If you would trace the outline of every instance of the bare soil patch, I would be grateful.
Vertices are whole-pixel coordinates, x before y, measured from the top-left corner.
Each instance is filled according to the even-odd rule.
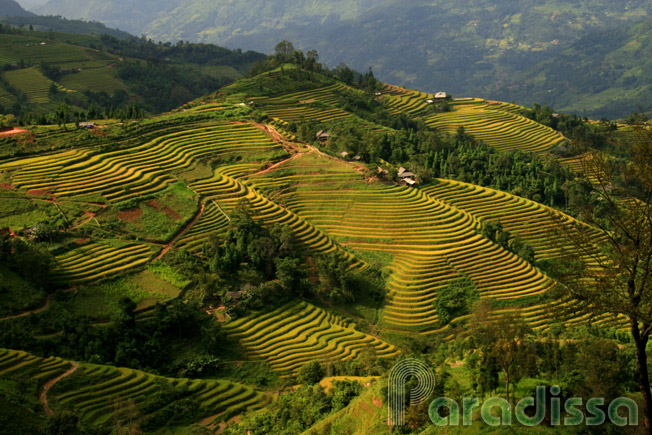
[[[160,203],[157,199],[153,199],[147,202],[147,204],[157,210],[161,210],[161,206],[162,207]]]
[[[33,190],[28,190],[27,193],[29,195],[39,196],[43,196],[47,194],[49,190],[45,189],[31,189]]]
[[[117,214],[117,219],[132,222],[137,222],[141,218],[143,214],[142,210],[138,206],[130,209],[120,210]]]
[[[170,218],[176,221],[178,221],[182,219],[182,217],[172,209],[168,206],[166,206],[163,208],[163,212]]]
[[[24,129],[14,128],[13,129],[4,131],[0,131],[0,137],[4,137],[11,136],[18,134],[26,133],[30,134],[30,131]]]

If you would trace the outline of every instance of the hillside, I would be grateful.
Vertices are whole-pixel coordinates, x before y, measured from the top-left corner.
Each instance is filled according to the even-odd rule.
[[[479,99],[435,99],[434,95],[379,82],[369,73],[329,72],[308,56],[300,66],[284,61],[302,56],[295,52],[269,56],[260,75],[240,79],[165,114],[131,121],[95,118],[96,128],[30,124],[0,140],[0,273],[2,277],[0,323],[0,403],[8,403],[7,425],[22,421],[39,428],[69,422],[79,433],[127,428],[148,433],[311,433],[374,433],[387,429],[386,373],[403,356],[420,358],[437,370],[439,394],[503,394],[505,385],[517,399],[531,395],[532,385],[562,383],[560,372],[572,367],[575,384],[562,384],[570,395],[605,386],[592,375],[618,372],[617,394],[636,395],[632,356],[622,350],[626,319],[605,313],[593,315],[586,305],[571,298],[556,272],[560,259],[572,252],[596,268],[605,238],[598,230],[579,221],[576,206],[586,182],[576,171],[578,156],[568,155],[568,137],[586,133],[605,153],[628,140],[630,127],[588,122],[572,116],[553,116],[549,109]],[[493,341],[476,337],[478,318],[504,331],[515,324],[528,333],[517,340],[526,348],[519,378],[506,381],[500,367],[478,355],[489,355]],[[411,433],[434,429],[423,408],[408,416]],[[580,251],[556,232],[581,232],[589,248]],[[493,429],[477,420],[476,433]],[[586,360],[600,346],[602,358]],[[536,431],[555,434],[556,428],[543,426]],[[478,375],[489,366],[494,377]]]
[[[635,111],[645,111],[649,109],[648,102],[652,96],[650,85],[652,70],[650,47],[652,42],[652,21],[648,20],[640,24],[593,33],[581,39],[552,58],[544,61],[513,77],[507,77],[489,91],[499,98],[509,98],[520,101],[527,100],[544,102],[555,102],[556,107],[565,111],[584,114],[589,117],[603,117],[614,119]]]
[[[176,107],[191,99],[210,92],[242,76],[254,61],[263,58],[261,54],[229,50],[218,46],[203,44],[162,45],[139,39],[118,31],[91,35],[20,29],[4,26],[0,50],[0,66],[3,70],[0,82],[0,104],[3,112],[23,116],[51,114],[64,103],[65,118],[80,110],[102,113],[117,109],[126,112],[134,103],[151,113],[159,113]],[[95,24],[44,17],[27,17],[25,23],[37,28],[53,25],[81,32],[104,29]]]
[[[30,26],[35,30],[45,32],[51,31],[60,33],[89,35],[109,35],[122,40],[134,38],[134,36],[126,32],[110,28],[101,23],[95,21],[71,20],[57,16],[40,16],[32,14],[31,15],[9,16],[1,17],[0,22],[17,27],[24,27],[29,28]]]
[[[353,2],[330,1],[289,3],[279,0],[251,3],[247,2],[167,1],[152,8],[145,2],[135,10],[120,2],[81,2],[77,0],[52,0],[37,11],[43,13],[98,20],[114,26],[124,25],[131,33],[174,42],[180,39],[223,44],[231,48],[239,47],[270,53],[277,41],[288,39],[304,50],[317,49],[326,63],[332,66],[342,62],[362,71],[371,66],[384,81],[431,92],[443,90],[462,96],[475,96],[532,105],[536,102],[571,111],[586,110],[590,116],[617,118],[647,106],[645,84],[628,79],[626,71],[647,70],[645,57],[628,55],[618,57],[617,66],[591,81],[602,83],[606,77],[618,77],[623,100],[615,105],[598,102],[614,95],[600,94],[602,85],[585,85],[584,78],[609,58],[615,42],[624,41],[612,32],[625,33],[642,43],[646,37],[630,35],[639,28],[628,28],[652,16],[651,5],[643,0],[629,0],[616,6],[605,0],[585,0],[577,2],[520,0],[507,2],[490,1],[436,2],[363,1]],[[569,85],[560,85],[554,71],[572,71]],[[577,52],[586,61],[580,66],[572,62]],[[547,64],[550,72],[540,73]]]
[[[15,16],[33,16],[34,14],[25,10],[14,0],[2,0],[0,3],[0,17]]]

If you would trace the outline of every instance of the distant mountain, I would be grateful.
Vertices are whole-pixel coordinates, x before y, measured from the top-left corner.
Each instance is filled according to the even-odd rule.
[[[89,35],[109,35],[122,40],[132,38],[135,36],[123,31],[110,28],[99,22],[95,21],[73,20],[68,19],[58,16],[40,16],[32,14],[28,16],[16,16],[0,17],[0,22],[17,26],[32,26],[33,30],[50,31],[63,33]]]
[[[30,10],[36,7],[44,5],[49,0],[19,0],[18,3],[24,8],[28,10]]]
[[[388,0],[241,0],[236,2],[223,0],[138,0],[137,2],[124,0],[52,0],[45,5],[36,9],[36,13],[48,15],[61,15],[71,18],[78,18],[98,20],[112,27],[118,27],[136,34],[144,33],[156,38],[175,42],[180,39],[200,40],[204,42],[223,43],[235,35],[256,35],[262,31],[339,22],[356,18],[370,9]],[[277,41],[271,41],[263,45],[269,50]]]
[[[0,17],[11,16],[30,16],[35,14],[27,11],[20,6],[16,1],[12,0],[0,0]]]
[[[558,109],[585,115],[594,118],[602,116],[609,118],[616,118],[635,110],[650,110],[652,101],[652,20],[633,26],[627,26],[591,34],[578,41],[554,57],[530,67],[527,71],[505,79],[488,90],[499,98],[506,98],[518,100],[530,99],[541,102],[553,102]]]
[[[593,60],[609,54],[605,46],[591,45],[593,36],[638,24],[652,16],[652,3],[648,0],[577,0],[571,3],[563,0],[415,0],[408,2],[401,0],[240,0],[236,2],[224,0],[172,0],[128,2],[124,0],[51,0],[37,12],[95,20],[158,40],[171,41],[185,40],[216,43],[224,46],[270,52],[278,40],[289,39],[302,49],[318,49],[322,61],[331,66],[344,62],[359,70],[366,70],[370,65],[381,80],[430,91],[445,90],[458,96],[471,95],[525,103],[546,102],[554,106],[570,108],[569,101],[589,101],[597,91],[589,86],[569,87],[557,93],[537,86],[543,85],[538,69],[550,63],[560,70],[581,74],[568,80],[582,81],[586,77],[575,62],[577,57],[565,54],[582,47]],[[599,104],[591,104],[596,115],[621,116],[637,108],[624,103],[619,110],[602,111]],[[630,56],[623,61],[624,69],[634,72],[643,69],[640,58]],[[638,94],[638,87],[633,78],[618,84],[627,93]]]

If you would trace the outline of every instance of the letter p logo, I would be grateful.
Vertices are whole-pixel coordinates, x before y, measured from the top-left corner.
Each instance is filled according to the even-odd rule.
[[[435,375],[431,368],[422,361],[414,359],[406,359],[397,363],[392,369],[389,374],[388,385],[388,425],[393,426],[401,426],[405,424],[405,387],[407,382],[410,377],[415,377],[417,380],[417,386],[409,391],[410,405],[413,406],[423,403],[434,392],[435,384]]]

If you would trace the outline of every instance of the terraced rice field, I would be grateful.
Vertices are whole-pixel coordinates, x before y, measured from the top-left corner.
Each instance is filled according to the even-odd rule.
[[[388,107],[388,110],[391,115],[395,115],[401,113],[417,114],[425,110],[429,105],[426,101],[434,98],[434,95],[425,93],[418,91],[409,90],[395,86],[387,85],[381,92],[383,95],[380,100]]]
[[[248,410],[256,409],[262,406],[262,394],[247,386],[223,380],[193,380],[181,378],[174,379],[157,376],[136,370],[89,364],[81,364],[71,376],[61,379],[49,393],[48,402],[51,408],[73,410],[85,424],[100,426],[113,419],[120,407],[115,404],[130,401],[134,405],[141,418],[150,413],[161,411],[161,409],[143,408],[147,401],[165,389],[180,393],[177,399],[169,400],[165,406],[169,406],[177,400],[192,400],[197,403],[201,416],[216,422]],[[71,362],[57,358],[42,358],[20,351],[0,349],[0,379],[32,379],[44,382],[63,373],[71,367]]]
[[[29,102],[37,104],[46,104],[50,102],[49,94],[49,90],[53,82],[44,76],[36,67],[19,70],[13,70],[5,72],[3,76],[14,88],[18,89],[26,95]]]
[[[437,314],[433,304],[439,290],[463,274],[470,275],[482,295],[500,300],[512,300],[545,293],[554,284],[551,280],[523,260],[480,236],[478,232],[479,223],[473,216],[434,198],[417,189],[340,179],[339,168],[331,173],[325,171],[330,162],[326,159],[321,174],[301,171],[303,156],[288,163],[288,167],[277,168],[293,188],[282,188],[272,194],[289,209],[335,238],[341,244],[360,253],[387,253],[393,258],[387,267],[391,274],[388,285],[390,291],[384,317],[386,324],[393,327],[423,330],[435,328],[437,321]],[[262,188],[268,187],[280,176],[266,173],[267,182],[259,177],[249,177],[248,181]],[[291,173],[290,168],[295,166],[299,169]]]
[[[228,215],[241,199],[245,199],[249,202],[254,218],[259,220],[268,226],[276,223],[287,226],[293,230],[297,241],[312,252],[319,253],[324,253],[339,249],[330,237],[296,214],[243,183],[225,174],[229,167],[225,167],[217,170],[212,178],[193,183],[189,186],[202,197],[202,201],[206,204],[204,213],[200,219],[179,242],[177,246],[192,250],[199,250],[211,233],[223,231],[228,224]],[[364,262],[355,261],[349,253],[344,254],[353,261],[352,267],[365,268]]]
[[[150,246],[141,244],[125,244],[119,248],[100,243],[90,243],[55,257],[56,265],[53,271],[53,279],[73,284],[97,280],[109,276],[146,264],[151,258],[155,252]]]
[[[569,226],[576,221],[570,217],[533,201],[515,196],[504,192],[456,181],[439,179],[431,185],[426,186],[421,189],[427,195],[472,215],[476,220],[499,221],[503,224],[504,229],[515,235],[519,236],[534,248],[537,260],[555,258],[562,254],[561,250],[568,252],[572,247],[558,244],[555,237],[551,237],[562,222]],[[600,241],[596,230],[596,248]]]
[[[247,410],[259,408],[261,404],[261,394],[247,386],[223,380],[195,380],[166,378],[149,374],[138,370],[85,364],[80,367],[76,376],[85,380],[87,386],[80,388],[73,388],[56,396],[56,406],[73,410],[80,416],[82,421],[94,425],[102,425],[111,419],[116,411],[115,401],[132,401],[138,409],[142,407],[150,397],[161,391],[165,386],[174,390],[187,389],[183,398],[197,401],[205,417],[214,415],[216,420],[238,414]],[[58,391],[66,390],[66,380],[62,380]]]
[[[461,127],[475,138],[484,142],[500,151],[517,150],[539,153],[546,152],[565,142],[565,138],[559,133],[550,128],[517,114],[511,105],[504,105],[488,104],[483,100],[471,102],[455,103],[451,112],[428,115],[425,119],[427,125],[432,128],[453,134]]]
[[[285,305],[268,313],[246,317],[227,323],[224,327],[229,337],[237,339],[245,349],[251,359],[262,359],[268,362],[272,369],[286,375],[296,373],[301,366],[313,360],[327,362],[336,360],[343,361],[356,357],[360,352],[369,351],[380,357],[388,357],[395,356],[399,353],[397,349],[375,337],[361,333],[339,316],[329,313],[306,302]]]
[[[218,160],[239,155],[248,158],[257,153],[275,150],[281,151],[281,147],[266,137],[260,129],[248,124],[234,124],[224,123],[208,127],[197,128],[162,136],[143,145],[119,151],[100,153],[88,150],[72,155],[68,152],[57,153],[39,161],[12,162],[10,167],[18,170],[11,176],[14,186],[27,190],[46,191],[58,197],[88,195],[100,195],[110,202],[118,202],[161,191],[175,180],[170,173],[184,169],[203,159]]]
[[[22,351],[9,350],[0,348],[0,379],[25,378],[44,382],[61,374],[70,368],[70,363],[57,357],[41,358]]]
[[[96,92],[104,91],[111,95],[118,89],[126,89],[125,84],[116,77],[116,69],[102,67],[83,69],[82,71],[72,74],[64,75],[59,81],[61,85],[68,89],[83,91],[90,89]]]
[[[270,117],[282,120],[287,122],[304,120],[311,120],[325,122],[347,118],[352,115],[338,108],[319,108],[301,105],[297,105],[293,107],[269,108],[264,108]]]
[[[0,104],[4,107],[9,107],[17,101],[15,96],[10,93],[1,87],[0,88]]]

